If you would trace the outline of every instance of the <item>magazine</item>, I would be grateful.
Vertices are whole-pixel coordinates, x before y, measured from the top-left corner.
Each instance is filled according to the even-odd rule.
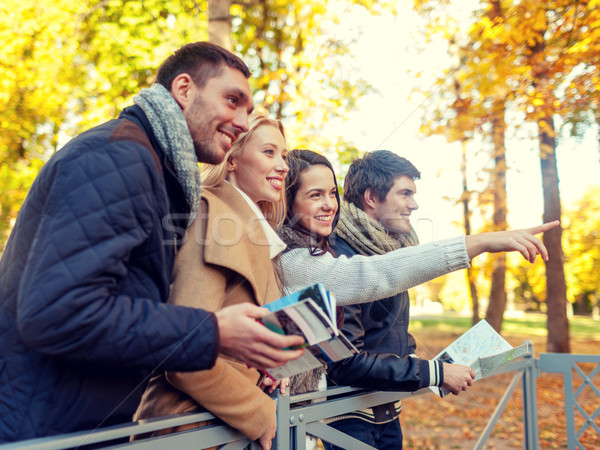
[[[532,345],[528,342],[524,343],[517,347],[513,347],[499,334],[494,329],[486,320],[482,319],[475,325],[457,339],[436,356],[433,360],[440,360],[447,363],[455,363],[470,366],[476,374],[476,380],[490,376],[498,369],[514,359],[532,354]],[[431,389],[442,397],[451,392],[444,388],[432,387]]]
[[[336,305],[334,295],[324,289],[323,285],[319,283],[308,287],[297,292],[281,298],[263,306],[273,312],[260,319],[262,323],[270,329],[281,334],[291,334],[302,335],[306,341],[302,347],[306,349],[304,355],[279,367],[268,369],[264,371],[266,375],[276,380],[310,370],[332,362],[347,358],[357,353],[357,349],[338,329],[336,323]]]

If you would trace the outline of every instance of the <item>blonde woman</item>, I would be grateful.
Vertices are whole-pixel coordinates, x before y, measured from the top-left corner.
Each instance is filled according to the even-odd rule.
[[[285,162],[287,151],[284,129],[280,122],[260,115],[251,115],[249,121],[249,131],[238,138],[222,164],[202,167],[202,200],[199,214],[186,233],[186,240],[176,257],[170,303],[215,311],[230,305],[245,302],[261,305],[281,297],[280,285],[271,262],[286,247],[274,231],[285,218],[284,183],[288,168]],[[194,411],[204,408],[253,440],[258,439],[264,449],[269,449],[276,430],[276,403],[263,391],[258,371],[220,354],[213,369],[197,372],[165,372],[152,379],[135,416],[135,420]],[[197,427],[202,424],[194,424],[185,428]]]

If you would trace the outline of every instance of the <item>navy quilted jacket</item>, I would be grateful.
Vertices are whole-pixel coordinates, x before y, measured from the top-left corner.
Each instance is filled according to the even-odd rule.
[[[125,109],[120,117],[83,133],[55,154],[44,166],[24,202],[0,263],[0,443],[104,426],[130,421],[145,387],[146,376],[154,369],[183,371],[207,369],[213,365],[217,354],[218,334],[215,316],[204,311],[166,304],[177,239],[183,235],[188,213],[182,189],[172,173],[141,109],[135,106]]]

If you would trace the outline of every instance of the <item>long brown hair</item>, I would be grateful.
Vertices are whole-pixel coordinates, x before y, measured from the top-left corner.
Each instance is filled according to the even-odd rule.
[[[339,220],[340,210],[340,200],[339,191],[335,174],[333,167],[327,158],[311,150],[295,149],[288,153],[288,157],[287,161],[289,170],[286,180],[287,185],[286,192],[287,210],[284,225],[288,227],[302,240],[312,256],[318,256],[328,253],[337,256],[335,252],[330,245],[329,236],[321,236],[310,231],[300,224],[293,210],[293,206],[297,193],[301,186],[301,177],[302,173],[311,167],[317,165],[321,165],[325,166],[331,170],[335,186],[335,194],[338,205],[332,224],[332,233],[335,228]],[[338,329],[342,328],[344,320],[344,308],[338,305],[336,308],[337,325]],[[297,245],[293,245],[289,247],[297,247]]]
[[[321,236],[314,233],[307,229],[299,223],[298,217],[294,214],[293,207],[296,196],[301,185],[301,177],[302,173],[311,167],[317,165],[321,165],[325,166],[331,170],[335,186],[335,194],[338,205],[332,224],[332,231],[334,230],[339,220],[340,208],[340,199],[336,177],[333,167],[327,158],[311,150],[295,149],[288,153],[288,157],[287,162],[289,169],[286,180],[286,214],[284,225],[292,229],[300,237],[306,242],[305,247],[309,248],[310,253],[314,256],[322,254],[326,252],[333,253],[329,243],[329,236]]]

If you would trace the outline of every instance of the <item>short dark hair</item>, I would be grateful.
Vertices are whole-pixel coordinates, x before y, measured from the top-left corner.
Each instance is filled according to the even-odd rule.
[[[183,73],[189,74],[192,78],[195,84],[200,88],[204,86],[209,79],[218,76],[222,71],[224,66],[228,66],[243,73],[246,78],[249,78],[251,74],[246,64],[237,56],[225,49],[217,45],[207,42],[196,42],[185,45],[177,50],[162,63],[158,70],[156,78],[156,82],[164,86],[167,90],[171,90],[173,80],[179,75]]]
[[[284,224],[301,233],[308,236],[311,234],[309,230],[304,229],[298,222],[293,210],[294,201],[301,184],[301,174],[306,170],[315,165],[323,165],[330,169],[332,173],[335,186],[335,194],[338,205],[332,224],[332,231],[334,230],[339,220],[340,210],[340,200],[336,176],[332,165],[326,157],[320,154],[310,150],[295,149],[288,153],[286,162],[289,168],[289,171],[286,177],[286,216]],[[310,248],[311,254],[315,255],[330,251],[328,237],[312,236],[317,240],[318,248]]]
[[[344,200],[362,209],[363,205],[362,203],[364,195],[367,189],[371,190],[379,201],[383,201],[393,185],[396,178],[400,176],[407,176],[415,180],[420,178],[420,173],[412,163],[405,158],[401,157],[390,151],[386,150],[377,150],[366,154],[361,158],[355,159],[352,163],[345,178],[344,185]]]

